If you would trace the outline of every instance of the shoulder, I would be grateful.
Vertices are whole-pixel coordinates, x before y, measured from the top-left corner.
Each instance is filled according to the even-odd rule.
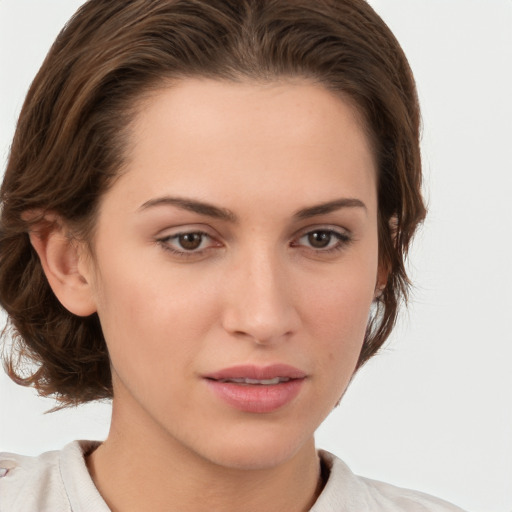
[[[0,512],[22,512],[49,511],[70,512],[74,510],[94,510],[83,506],[74,507],[74,502],[91,503],[100,498],[88,474],[84,458],[84,451],[94,447],[95,443],[75,441],[66,446],[62,451],[53,451],[34,457],[8,453],[0,453]],[[86,495],[85,500],[81,499],[81,495]]]
[[[55,451],[46,453],[37,457],[30,457],[7,453],[0,453],[0,512],[15,511],[23,512],[31,510],[59,510],[66,511],[70,510],[64,487],[59,473],[59,452]]]
[[[325,451],[320,451],[320,456],[330,471],[329,478],[326,485],[311,512],[325,512],[329,511],[344,512],[355,510],[360,512],[464,512],[460,508],[437,498],[423,493],[399,487],[354,475],[348,467],[339,458]]]

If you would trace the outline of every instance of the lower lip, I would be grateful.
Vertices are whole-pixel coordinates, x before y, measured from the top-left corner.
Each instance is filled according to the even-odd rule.
[[[267,413],[275,411],[283,407],[292,401],[299,393],[305,379],[294,379],[274,385],[247,385],[206,379],[206,382],[213,392],[231,406],[241,411],[255,413]]]

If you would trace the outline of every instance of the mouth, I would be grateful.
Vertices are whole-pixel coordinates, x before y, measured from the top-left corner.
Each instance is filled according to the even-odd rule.
[[[283,382],[288,382],[293,379],[286,377],[277,377],[270,379],[260,379],[242,378],[220,379],[216,382],[226,383],[230,382],[235,384],[248,385],[259,385],[266,386],[279,384]],[[215,378],[211,380],[216,380]]]
[[[271,385],[295,379],[304,379],[307,375],[305,372],[291,365],[279,363],[266,366],[248,365],[240,365],[227,368],[205,375],[205,378],[218,381],[228,381],[243,384],[252,384]]]
[[[282,408],[291,403],[300,392],[307,377],[306,373],[292,366],[280,364],[265,367],[251,366],[238,366],[229,368],[204,376],[207,385],[213,391],[216,398],[220,398],[224,403],[241,411],[251,413],[270,413]]]

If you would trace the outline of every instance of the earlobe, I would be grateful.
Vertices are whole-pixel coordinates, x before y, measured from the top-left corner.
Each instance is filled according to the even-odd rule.
[[[390,264],[384,261],[379,261],[379,267],[377,273],[375,286],[374,293],[374,300],[378,301],[384,292],[388,283],[389,278],[391,271]]]
[[[385,283],[384,285],[381,284],[377,284],[377,285],[374,292],[374,300],[378,300],[382,295],[384,291],[385,287]]]
[[[379,261],[374,294],[374,300],[378,300],[382,295],[388,284],[389,279],[392,272],[392,268],[390,259],[379,253]],[[392,251],[396,244],[396,239],[398,227],[398,220],[396,215],[393,215],[389,220],[387,226],[389,230],[388,232],[383,225],[382,230],[386,233],[385,237],[389,232],[391,249],[388,247],[384,254],[388,254],[388,252]],[[380,247],[379,252],[383,251],[384,247]]]
[[[38,255],[45,274],[52,290],[62,305],[72,313],[79,316],[88,316],[96,312],[96,307],[89,277],[83,270],[84,265],[80,264],[84,254],[83,247],[69,236],[65,225],[57,215],[46,214],[43,220],[33,225],[29,233],[31,243]]]
[[[388,272],[386,271],[380,270],[378,274],[374,292],[374,300],[378,300],[382,295],[385,289],[387,284]]]

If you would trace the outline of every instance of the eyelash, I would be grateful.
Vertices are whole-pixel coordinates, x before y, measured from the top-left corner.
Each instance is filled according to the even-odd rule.
[[[323,234],[330,237],[328,243],[330,244],[333,236],[337,241],[332,247],[324,248],[305,247],[317,254],[324,255],[329,255],[344,250],[353,240],[352,235],[330,228],[316,228],[302,233],[299,237],[295,238],[290,245],[292,247],[299,247],[304,244],[297,243],[302,239],[310,236],[314,234]],[[195,249],[190,250],[174,248],[171,244],[173,240],[177,241],[181,237],[194,235],[202,237],[200,245],[203,245],[205,239],[210,239],[214,242],[214,238],[204,231],[192,231],[180,232],[172,235],[163,237],[156,240],[159,245],[165,250],[181,258],[188,258],[202,256],[208,251],[223,246],[219,243],[215,246],[205,247],[199,250]]]
[[[325,248],[318,248],[310,247],[310,249],[321,255],[329,255],[343,250],[354,240],[351,236],[345,232],[341,232],[331,228],[317,228],[303,233],[299,238],[295,239],[299,241],[302,239],[310,236],[314,234],[323,234],[329,237],[328,243],[330,244],[333,237],[338,241],[331,247]],[[292,247],[299,246],[300,244],[291,243]]]
[[[203,254],[210,249],[216,248],[214,247],[207,247],[199,250],[195,250],[177,249],[170,245],[171,241],[176,240],[176,241],[181,237],[193,235],[198,235],[202,237],[201,244],[202,245],[205,238],[214,239],[209,234],[203,231],[193,231],[187,231],[181,232],[168,236],[157,239],[157,243],[165,250],[181,258],[185,258],[196,257]],[[220,244],[217,246],[220,247]]]

